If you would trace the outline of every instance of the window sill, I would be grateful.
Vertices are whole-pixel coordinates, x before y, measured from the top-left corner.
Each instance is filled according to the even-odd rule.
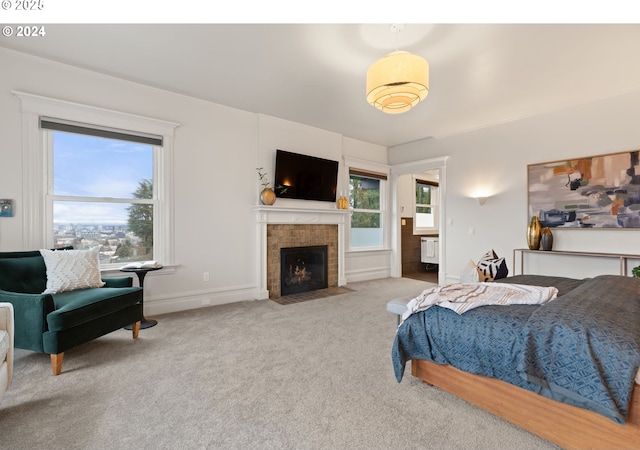
[[[391,249],[383,248],[363,248],[361,249],[351,249],[346,251],[346,254],[351,255],[360,254],[364,254],[368,253],[369,254],[378,252],[381,253],[387,253],[391,252]]]

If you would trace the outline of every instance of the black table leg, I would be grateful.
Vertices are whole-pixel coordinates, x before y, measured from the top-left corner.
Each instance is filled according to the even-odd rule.
[[[158,322],[154,319],[148,319],[144,317],[144,280],[145,276],[148,271],[146,270],[137,270],[135,272],[139,279],[139,285],[142,289],[141,303],[143,311],[143,316],[141,320],[140,329],[144,329],[149,328],[155,326]],[[124,327],[127,331],[132,329],[132,325],[128,325]]]

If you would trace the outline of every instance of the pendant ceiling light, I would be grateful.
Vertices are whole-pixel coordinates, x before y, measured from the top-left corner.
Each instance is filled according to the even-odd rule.
[[[396,50],[372,64],[367,71],[366,89],[367,95],[367,100],[370,104],[386,113],[395,114],[407,111],[417,104],[427,96],[429,89],[429,64],[424,58],[407,52]],[[400,25],[391,25],[390,30],[396,33],[400,32],[404,27]]]

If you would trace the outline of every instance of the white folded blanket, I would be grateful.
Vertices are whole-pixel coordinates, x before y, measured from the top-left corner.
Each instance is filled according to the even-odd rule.
[[[402,321],[417,312],[425,310],[434,305],[451,309],[460,314],[480,306],[491,305],[534,304],[542,304],[557,298],[558,288],[502,283],[482,282],[480,283],[462,283],[439,286],[427,289],[407,304],[407,311],[403,314]]]

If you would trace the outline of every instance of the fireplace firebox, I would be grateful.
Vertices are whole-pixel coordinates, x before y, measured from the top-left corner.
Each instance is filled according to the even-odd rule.
[[[320,246],[290,247],[280,249],[281,273],[281,296],[321,289],[328,287],[328,245],[322,245]]]

